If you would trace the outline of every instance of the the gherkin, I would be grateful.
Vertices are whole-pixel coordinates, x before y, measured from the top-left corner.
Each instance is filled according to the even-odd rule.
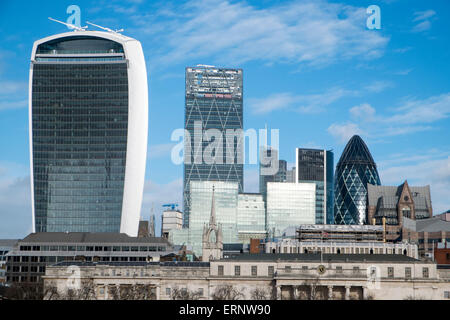
[[[380,179],[377,170],[376,165],[367,146],[359,136],[355,135],[350,140],[346,146],[337,165],[335,175],[335,203],[334,212],[335,224],[343,224],[347,225],[356,224],[362,224],[366,223],[367,186],[368,182],[373,185],[381,185]]]

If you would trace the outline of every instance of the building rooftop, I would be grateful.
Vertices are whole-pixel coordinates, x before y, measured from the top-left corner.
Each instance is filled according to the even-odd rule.
[[[207,262],[189,262],[181,261],[183,262],[178,261],[170,262],[94,262],[72,261],[66,261],[51,265],[54,267],[66,267],[73,266],[86,267],[103,266],[126,267],[137,267],[154,266],[158,265],[164,267],[168,266],[175,267],[209,267],[211,263]]]
[[[396,208],[399,198],[403,189],[404,182],[399,186],[380,186],[376,185],[368,184],[368,206],[377,206],[379,198],[383,198],[383,203],[384,207],[392,208]],[[412,195],[416,210],[426,210],[431,207],[430,186],[418,186],[420,187],[409,186]]]
[[[43,232],[39,233],[34,233],[30,234],[19,242],[26,243],[130,243],[143,244],[152,243],[169,244],[167,239],[159,237],[144,237],[140,238],[136,237],[131,237],[124,233],[94,233],[72,232],[67,233],[61,232]]]
[[[404,217],[404,220],[403,224],[405,228],[417,232],[438,232],[443,231],[450,232],[450,221],[443,220],[439,217],[435,217],[426,219],[418,220],[414,220]]]
[[[0,247],[12,247],[17,244],[17,242],[20,240],[16,239],[0,239]]]
[[[407,263],[419,262],[421,261],[404,255],[392,254],[322,254],[322,262],[375,262],[380,263],[384,262]],[[261,253],[259,254],[243,254],[232,256],[226,259],[221,259],[225,261],[269,261],[274,262],[279,260],[282,261],[286,261],[321,262],[321,254],[292,254],[274,253],[276,254],[268,253]]]

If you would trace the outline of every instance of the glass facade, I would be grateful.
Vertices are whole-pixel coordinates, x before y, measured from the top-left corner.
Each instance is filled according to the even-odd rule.
[[[128,83],[127,64],[122,45],[111,40],[85,36],[73,36],[57,39],[41,44],[37,48],[35,59],[32,63],[32,155],[35,221],[35,232],[120,232],[127,146],[128,112]]]
[[[226,144],[226,130],[243,130],[243,74],[241,69],[229,69],[204,66],[186,68],[185,117],[185,128],[190,134],[190,140],[185,139],[184,187],[184,227],[191,225],[189,216],[191,211],[190,196],[190,181],[215,181],[236,182],[240,193],[243,189],[243,161],[238,160],[243,156],[243,145],[235,137],[230,145]],[[214,163],[207,163],[202,156],[212,141],[207,141],[204,136],[204,130],[217,129],[222,136],[222,156],[217,153]],[[202,139],[201,146],[198,151],[194,141],[198,138]],[[196,133],[196,125],[199,125],[201,138]],[[232,163],[229,162],[232,157]]]
[[[316,184],[316,224],[332,224],[334,219],[333,209],[334,197],[333,193],[334,185],[333,177],[334,159],[333,151],[314,149],[297,148],[296,153],[297,165],[296,182],[312,182]]]
[[[274,174],[266,175],[268,174],[263,174],[263,170],[270,167],[272,164],[264,164],[260,162],[259,173],[259,191],[263,197],[264,202],[266,203],[267,197],[267,182],[287,182],[287,162],[284,160],[278,160],[278,150],[274,149],[270,147],[262,147],[260,151],[260,159],[264,158],[267,159],[275,159],[275,161],[278,161],[278,171]]]
[[[244,193],[238,195],[237,223],[238,233],[265,233],[265,204],[261,194]]]
[[[186,240],[186,229],[189,238],[185,242],[191,245],[194,253],[198,256],[202,256],[202,236],[204,226],[209,223],[211,213],[212,197],[212,191],[214,186],[215,208],[216,220],[222,227],[223,239],[223,243],[238,243],[237,217],[238,197],[238,182],[209,181],[190,181],[190,199],[191,207],[189,228],[172,231],[172,238],[180,241]],[[184,244],[182,243],[174,243],[177,244]]]
[[[377,185],[381,185],[380,180],[375,163],[365,143],[359,136],[355,135],[350,140],[346,146],[336,167],[335,184],[335,206],[334,210],[335,220],[335,224],[365,224],[367,221],[366,213],[367,203],[367,184]]]
[[[269,182],[267,185],[267,198],[266,227],[271,236],[281,236],[283,231],[289,227],[294,227],[303,224],[315,224],[315,204],[316,183],[283,183]]]

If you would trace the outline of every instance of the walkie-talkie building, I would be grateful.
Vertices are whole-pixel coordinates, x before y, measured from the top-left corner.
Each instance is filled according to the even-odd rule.
[[[81,30],[55,35],[36,41],[31,55],[29,112],[30,124],[31,180],[32,195],[33,232],[122,232],[132,236],[137,236],[143,190],[147,148],[148,102],[147,75],[144,57],[141,45],[138,41],[114,32],[85,31]]]
[[[334,208],[335,224],[343,224],[347,225],[356,224],[365,224],[367,221],[367,184],[377,185],[381,185],[375,162],[374,161],[367,146],[359,136],[355,135],[350,140],[346,146],[336,167],[335,180],[335,206]]]
[[[185,129],[189,134],[189,139],[185,138],[184,187],[184,227],[189,227],[190,199],[190,181],[209,181],[238,182],[238,192],[243,192],[243,144],[238,132],[243,130],[243,74],[242,69],[219,68],[211,66],[200,65],[186,68],[185,109]],[[214,157],[207,160],[206,156],[211,152],[211,142],[216,146]],[[226,133],[237,133],[234,138]]]

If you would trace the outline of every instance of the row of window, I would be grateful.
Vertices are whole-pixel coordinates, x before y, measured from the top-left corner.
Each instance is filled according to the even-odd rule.
[[[89,251],[102,252],[100,251],[109,252],[111,251],[116,252],[134,252],[161,251],[165,251],[167,247],[163,246],[58,246],[54,245],[52,246],[20,246],[20,251]],[[27,255],[21,258],[28,259]],[[27,262],[27,260],[21,262]],[[38,258],[36,257],[30,257],[33,258]]]
[[[411,267],[405,267],[404,272],[404,276],[407,280],[412,278],[412,271]],[[394,267],[387,267],[387,278],[394,278]],[[429,278],[429,267],[422,267],[422,278]],[[241,276],[241,266],[237,265],[234,268],[234,276]],[[251,266],[251,276],[258,276],[258,266]],[[354,275],[361,275],[361,270],[359,266],[354,266],[352,271]],[[274,276],[274,266],[268,266],[267,273],[268,276]],[[218,269],[218,276],[224,276],[224,266],[219,264]],[[343,274],[343,270],[342,266],[336,266],[335,270],[336,274]],[[292,266],[285,266],[284,273],[292,273]],[[308,272],[309,269],[308,266],[302,266],[302,272]]]

